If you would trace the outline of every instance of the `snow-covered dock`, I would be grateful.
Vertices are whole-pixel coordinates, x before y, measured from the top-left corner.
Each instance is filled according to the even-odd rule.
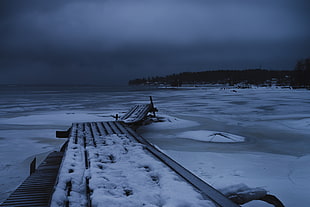
[[[121,122],[88,122],[86,123],[74,123],[71,129],[68,146],[60,171],[59,178],[53,197],[52,206],[133,206],[177,206],[185,204],[188,206],[215,206],[215,205],[228,207],[237,205],[174,161],[140,136],[134,132],[131,128]]]

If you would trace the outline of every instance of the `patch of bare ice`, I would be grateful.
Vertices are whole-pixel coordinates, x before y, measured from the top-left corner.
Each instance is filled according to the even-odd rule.
[[[101,112],[79,111],[55,111],[57,112],[52,112],[46,113],[36,114],[21,116],[9,118],[0,118],[0,124],[11,124],[32,125],[49,125],[53,124],[62,125],[69,125],[73,122],[94,121],[107,121],[112,119],[110,115],[114,113],[107,113],[105,114]]]

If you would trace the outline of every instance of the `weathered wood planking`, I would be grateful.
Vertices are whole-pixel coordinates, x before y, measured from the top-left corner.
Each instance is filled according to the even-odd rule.
[[[9,197],[9,198],[0,205],[2,207],[6,206],[25,207],[31,207],[40,206],[42,207],[49,206],[54,187],[58,173],[59,167],[61,163],[63,155],[63,152],[51,152],[47,157],[40,165],[37,170],[22,183]]]

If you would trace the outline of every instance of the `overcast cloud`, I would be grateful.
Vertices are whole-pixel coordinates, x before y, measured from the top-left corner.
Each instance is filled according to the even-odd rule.
[[[108,84],[115,83],[126,84],[129,79],[148,76],[161,75],[186,71],[196,71],[220,69],[242,69],[260,67],[277,70],[282,69],[293,69],[295,63],[298,59],[310,57],[310,47],[309,6],[306,0],[193,0],[125,0],[55,0],[51,1],[41,0],[0,0],[0,69],[1,73],[0,83],[23,83],[92,84]]]

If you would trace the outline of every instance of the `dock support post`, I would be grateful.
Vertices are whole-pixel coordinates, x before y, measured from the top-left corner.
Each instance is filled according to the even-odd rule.
[[[32,161],[30,165],[30,175],[31,175],[35,172],[36,168],[36,156]]]
[[[156,117],[155,111],[156,113],[157,110],[154,106],[152,96],[150,96],[151,112],[153,112],[153,116]]]

